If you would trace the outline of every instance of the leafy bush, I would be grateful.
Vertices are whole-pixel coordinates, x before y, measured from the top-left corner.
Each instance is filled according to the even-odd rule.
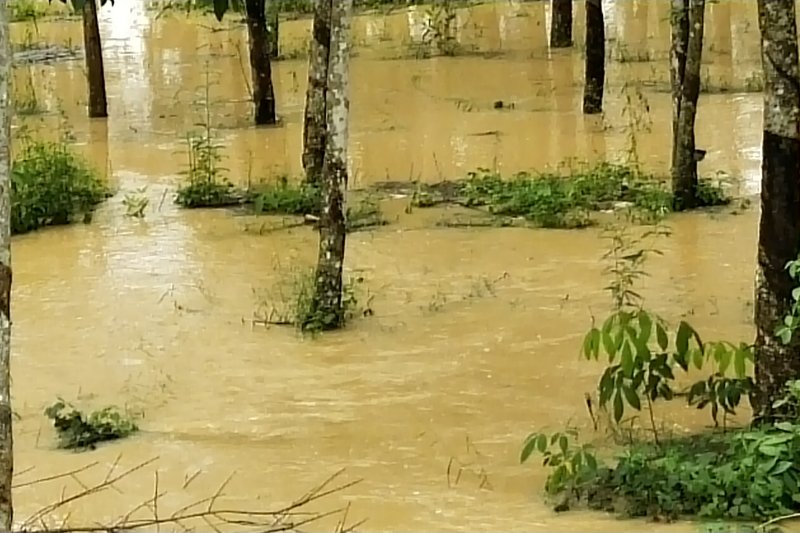
[[[108,196],[108,191],[85,161],[71,150],[67,144],[25,139],[19,155],[12,162],[11,189],[11,231],[15,234],[25,233],[48,225],[58,225],[69,224],[77,219],[90,217],[95,206]]]
[[[60,448],[69,449],[95,449],[97,443],[126,437],[139,430],[132,418],[113,407],[107,407],[87,415],[70,404],[59,398],[57,402],[46,408],[44,413],[53,423],[58,435]]]

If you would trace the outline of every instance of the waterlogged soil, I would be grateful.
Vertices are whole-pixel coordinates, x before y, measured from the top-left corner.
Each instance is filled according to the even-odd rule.
[[[274,508],[297,497],[343,467],[342,481],[363,481],[314,505],[318,511],[350,505],[350,520],[368,519],[365,529],[387,531],[695,531],[696,524],[647,524],[579,511],[556,515],[540,495],[545,473],[537,464],[518,465],[520,443],[529,432],[577,426],[586,440],[607,441],[593,430],[583,402],[603,369],[577,357],[582,337],[592,318],[609,309],[600,259],[606,245],[598,228],[570,231],[505,228],[435,228],[443,209],[406,211],[407,199],[399,198],[385,206],[390,225],[348,236],[347,271],[364,278],[375,316],[357,320],[347,330],[305,341],[286,328],[263,328],[250,322],[258,305],[279,297],[278,282],[316,258],[316,235],[308,226],[260,235],[251,219],[220,210],[181,211],[171,201],[186,161],[183,140],[194,124],[209,117],[217,132],[231,179],[238,184],[298,173],[306,66],[302,60],[284,60],[273,66],[281,126],[250,128],[245,34],[239,24],[152,10],[142,1],[130,0],[100,10],[111,118],[93,122],[85,118],[85,79],[80,62],[19,66],[14,90],[31,89],[42,113],[21,117],[17,124],[45,137],[70,129],[80,149],[120,192],[100,209],[91,224],[52,229],[14,238],[14,385],[18,520],[103,478],[117,460],[117,471],[157,457],[155,462],[120,481],[118,490],[103,490],[53,513],[73,524],[112,521],[153,496],[157,468],[161,515],[213,495],[231,474],[217,505],[241,509]],[[462,55],[416,60],[425,8],[354,21],[350,165],[354,186],[390,181],[457,179],[478,166],[510,172],[551,167],[568,158],[623,161],[634,156],[647,168],[663,172],[669,153],[669,98],[667,93],[668,1],[607,3],[611,53],[605,115],[587,118],[580,115],[583,5],[576,4],[576,51],[546,52],[549,2],[500,2],[458,11],[458,35]],[[673,320],[685,317],[708,338],[750,340],[757,211],[752,208],[734,216],[727,211],[669,217],[673,235],[659,244],[665,255],[650,262],[643,290],[650,308]],[[708,153],[700,171],[729,173],[741,195],[758,191],[761,95],[744,91],[741,81],[758,75],[757,17],[751,1],[709,4],[704,79],[713,92],[701,97],[697,137]],[[145,413],[140,434],[83,455],[55,450],[55,436],[41,412],[59,395],[93,409],[112,403]],[[668,432],[698,430],[707,423],[705,415],[679,405],[657,405],[656,417]],[[52,46],[82,42],[78,22],[38,22],[35,38]],[[287,21],[280,30],[284,55],[302,49],[309,22]],[[151,199],[143,220],[126,217],[122,198],[135,190]],[[79,476],[25,486],[27,482],[96,462]],[[331,531],[339,515],[305,529]],[[20,23],[12,31],[20,43],[33,28]],[[209,113],[196,104],[205,97],[208,78]],[[496,99],[515,104],[494,110]]]

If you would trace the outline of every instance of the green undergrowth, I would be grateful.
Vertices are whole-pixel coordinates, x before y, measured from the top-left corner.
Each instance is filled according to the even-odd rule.
[[[80,156],[65,142],[51,142],[25,138],[18,153],[13,158],[11,181],[11,234],[21,234],[50,225],[64,225],[80,220],[89,221],[96,205],[109,196],[109,192],[85,159]]]
[[[645,420],[640,429],[649,433],[651,438],[631,439],[607,462],[593,445],[579,442],[577,432],[571,430],[550,434],[538,431],[528,435],[521,453],[521,463],[538,453],[550,471],[544,488],[560,512],[579,504],[629,517],[648,517],[664,520],[686,518],[754,524],[800,512],[800,380],[788,383],[785,396],[773,405],[784,416],[776,422],[744,427],[730,427],[728,420],[754,390],[752,344],[705,340],[688,322],[682,321],[674,328],[658,315],[644,307],[641,295],[635,291],[635,283],[645,275],[643,264],[649,255],[659,252],[648,238],[664,233],[656,228],[635,239],[621,226],[609,231],[608,269],[614,311],[605,319],[588,330],[580,352],[587,361],[605,361],[605,369],[598,382],[596,395],[586,395],[587,408],[596,429],[604,414],[615,432],[627,421]],[[715,429],[698,434],[678,437],[667,436],[655,421],[658,404],[678,400],[708,411]],[[775,333],[781,342],[788,343],[800,323],[800,288],[794,294],[792,310]],[[787,264],[788,275],[800,286],[800,260]],[[698,372],[706,377],[691,383]]]
[[[315,268],[303,268],[279,269],[279,280],[269,289],[256,292],[257,308],[254,314],[253,323],[268,326],[272,325],[293,326],[301,332],[314,334],[325,330],[328,317],[320,316],[315,310],[314,302],[315,282]],[[342,290],[342,306],[343,318],[340,322],[346,324],[358,317],[373,316],[371,304],[373,298],[365,287],[363,276],[349,276],[344,279]]]
[[[523,172],[506,179],[496,172],[484,169],[469,173],[466,179],[451,183],[449,187],[421,186],[414,194],[412,205],[416,207],[429,207],[445,203],[453,203],[472,208],[480,208],[494,216],[504,218],[522,218],[536,226],[552,228],[581,228],[594,224],[593,212],[631,206],[647,221],[651,221],[671,209],[672,196],[666,184],[654,176],[645,174],[629,166],[603,162],[595,165],[582,164],[557,172],[530,173]],[[699,184],[700,203],[704,206],[728,204],[730,200],[718,182],[704,179]]]
[[[61,7],[59,3],[51,2],[45,2],[41,0],[8,0],[9,18],[10,22],[15,22],[34,21],[48,17],[63,15],[67,12]]]
[[[45,409],[44,415],[51,420],[57,433],[59,449],[88,450],[95,449],[98,443],[124,438],[139,430],[133,417],[113,407],[107,407],[87,414],[81,411],[71,404],[59,398],[55,403]]]

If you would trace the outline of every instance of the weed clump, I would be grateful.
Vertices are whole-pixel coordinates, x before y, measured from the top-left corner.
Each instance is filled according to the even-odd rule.
[[[421,190],[416,192],[412,204],[417,207],[430,207],[447,201],[473,208],[483,208],[496,217],[522,218],[537,226],[551,228],[582,228],[594,224],[592,212],[625,207],[633,207],[644,221],[651,222],[671,209],[672,196],[666,184],[632,166],[603,162],[596,165],[578,165],[567,172],[519,173],[506,180],[498,173],[482,168],[470,173],[446,197]],[[730,200],[719,185],[703,179],[699,185],[699,195],[704,206],[728,204]]]
[[[290,325],[305,333],[318,333],[325,330],[331,319],[322,315],[315,309],[314,298],[316,277],[314,267],[296,269],[286,273],[272,289],[257,296],[259,303],[253,319],[253,324],[270,325]],[[372,296],[364,292],[363,287],[364,279],[359,275],[345,280],[342,293],[343,324],[348,322],[359,316],[370,316],[374,313],[371,307]]]
[[[290,183],[287,177],[281,176],[275,183],[271,183],[260,186],[254,195],[253,206],[254,212],[258,214],[312,215],[317,216],[320,210],[321,202],[319,189],[315,186],[304,184],[297,185]]]
[[[48,142],[30,139],[24,139],[20,154],[13,159],[11,179],[11,230],[14,235],[35,230],[48,225],[65,225],[82,218],[88,222],[96,205],[108,197],[108,190],[83,158],[79,156],[64,142]]]
[[[58,448],[80,450],[95,449],[97,443],[124,438],[139,430],[132,417],[120,412],[115,407],[107,407],[89,414],[84,413],[72,405],[59,398],[57,402],[46,408],[44,412],[45,416],[51,420],[57,432],[59,441]]]
[[[222,159],[221,146],[215,143],[208,126],[205,131],[201,134],[190,134],[187,139],[187,145],[188,167],[182,172],[187,178],[187,182],[178,189],[175,201],[178,205],[188,208],[223,207],[241,204],[243,200],[242,195],[224,175],[225,169],[219,165]]]

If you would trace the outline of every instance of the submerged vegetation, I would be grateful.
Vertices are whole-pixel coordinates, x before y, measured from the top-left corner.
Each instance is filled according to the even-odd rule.
[[[78,450],[96,449],[97,443],[124,438],[139,430],[134,418],[114,407],[107,407],[87,414],[81,411],[71,404],[59,398],[57,402],[46,408],[44,413],[52,422],[58,436],[60,448]]]
[[[66,141],[55,142],[43,141],[30,138],[23,138],[21,149],[14,157],[11,178],[11,230],[13,234],[25,233],[49,225],[62,225],[81,220],[89,221],[96,205],[108,196],[108,190],[83,158],[76,154]]]
[[[615,227],[610,236],[611,246],[606,256],[614,311],[600,326],[593,326],[585,337],[581,351],[587,360],[608,360],[597,389],[598,409],[609,413],[612,425],[620,424],[629,409],[646,411],[652,439],[633,439],[606,465],[592,445],[575,443],[576,433],[568,431],[550,435],[535,431],[526,440],[520,456],[523,463],[534,453],[543,454],[543,464],[551,469],[545,488],[558,507],[562,511],[577,503],[629,517],[649,517],[669,520],[690,516],[713,520],[762,521],[800,511],[800,381],[789,382],[784,399],[778,400],[787,416],[774,423],[734,429],[726,421],[755,388],[752,374],[753,348],[750,344],[702,340],[700,334],[684,320],[672,332],[666,320],[643,307],[643,300],[633,286],[645,273],[642,267],[647,256],[658,251],[640,239],[632,239],[624,230]],[[681,437],[665,436],[656,425],[653,412],[657,402],[680,398],[699,409],[708,409],[715,429],[705,433]],[[709,375],[684,389],[678,388],[679,377],[689,377],[690,370],[704,371]],[[794,312],[776,333],[787,343],[796,323]],[[800,272],[800,259],[787,266],[795,280]],[[592,397],[587,395],[587,406],[597,428]],[[659,230],[645,235],[664,234]]]

